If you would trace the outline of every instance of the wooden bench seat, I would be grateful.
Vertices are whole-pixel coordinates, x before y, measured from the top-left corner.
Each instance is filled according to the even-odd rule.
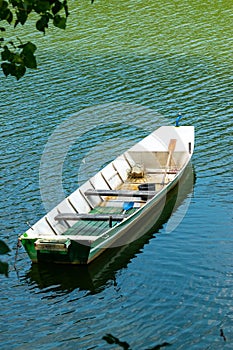
[[[96,196],[94,195],[103,196],[124,197],[144,197],[146,196],[150,198],[156,195],[156,191],[143,191],[137,190],[133,191],[127,190],[113,190],[95,189],[90,189],[86,191],[85,190],[85,195],[90,196]]]
[[[40,248],[39,244],[41,243],[46,244],[63,244],[67,242],[68,244],[67,240],[72,240],[82,242],[83,242],[84,245],[87,242],[92,242],[99,238],[101,236],[87,235],[82,235],[76,234],[78,235],[72,235],[69,234],[65,235],[57,235],[53,237],[48,237],[46,236],[38,238],[36,242],[37,246],[36,250],[39,250]]]
[[[97,221],[107,221],[111,220],[116,221],[120,221],[127,217],[127,215],[121,214],[90,214],[92,213],[88,214],[70,213],[61,213],[56,216],[55,217],[54,219],[58,221],[61,220],[67,220],[71,221],[72,220],[76,221],[80,220]]]

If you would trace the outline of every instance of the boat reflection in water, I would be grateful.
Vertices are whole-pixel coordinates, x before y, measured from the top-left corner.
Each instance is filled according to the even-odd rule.
[[[166,202],[155,208],[154,215],[156,224],[153,228],[138,239],[130,243],[130,244],[108,249],[89,265],[61,265],[41,263],[32,265],[25,277],[26,281],[30,284],[36,285],[41,290],[51,287],[49,292],[60,293],[69,293],[76,289],[89,291],[92,293],[97,293],[104,289],[108,284],[116,284],[116,273],[121,269],[127,267],[130,261],[138,255],[146,244],[158,234],[160,229],[169,219],[172,213],[182,204],[190,198],[195,180],[195,175],[191,164],[185,171],[184,175],[177,185],[167,195]]]

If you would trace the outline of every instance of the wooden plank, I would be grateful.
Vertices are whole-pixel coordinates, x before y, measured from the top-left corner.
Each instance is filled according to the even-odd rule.
[[[114,215],[108,214],[87,214],[67,213],[59,213],[54,219],[58,221],[59,220],[72,220],[76,221],[79,220],[98,221],[110,221],[108,220],[118,221],[123,220],[126,216],[127,215],[119,214],[112,214]]]
[[[61,235],[53,236],[53,238],[51,238],[47,236],[42,236],[38,239],[41,240],[43,240],[49,242],[55,242],[59,243],[59,241],[63,242],[67,240],[68,239],[76,241],[93,241],[99,238],[99,236],[95,235],[96,236],[88,235],[78,235],[80,234],[75,235],[63,234],[65,235]]]
[[[172,155],[175,149],[176,145],[177,139],[170,139],[170,142],[168,148],[168,153],[169,151],[168,156],[167,163],[166,163],[164,175],[162,180],[161,184],[164,185],[165,179],[169,169],[171,161]]]
[[[164,174],[164,173],[166,170],[167,169],[162,169],[162,168],[160,169],[147,169],[146,173],[148,174],[146,175],[155,174]],[[178,169],[171,169],[167,170],[167,174],[174,174],[178,172]]]
[[[75,220],[77,221],[73,221],[73,226],[67,230],[64,234],[69,236],[72,235],[76,235],[87,236],[85,235],[92,236],[97,236],[101,234],[106,231],[109,227],[109,221],[97,221],[91,220],[93,221],[87,220]]]
[[[96,196],[94,195],[103,196],[122,197],[140,197],[144,196],[153,197],[158,192],[154,191],[138,191],[120,190],[112,190],[94,189],[90,189],[85,192],[85,195],[90,196]]]

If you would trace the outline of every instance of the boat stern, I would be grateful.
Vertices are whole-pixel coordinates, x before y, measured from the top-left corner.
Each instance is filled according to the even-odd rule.
[[[72,264],[87,264],[89,256],[91,242],[87,241],[76,241],[64,236],[65,237],[59,238],[46,238],[30,237],[26,234],[23,234],[19,239],[32,262],[32,263],[47,262],[51,263]]]

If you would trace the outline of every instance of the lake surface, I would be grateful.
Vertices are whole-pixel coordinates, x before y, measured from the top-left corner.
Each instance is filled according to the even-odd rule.
[[[160,3],[149,1],[112,1],[98,0],[93,4],[72,2],[69,24],[65,32],[52,29],[46,36],[31,34],[29,40],[37,40],[39,69],[28,73],[22,80],[16,83],[12,78],[0,78],[1,165],[0,196],[2,203],[0,209],[1,237],[11,247],[11,254],[0,259],[8,261],[10,266],[9,277],[1,276],[0,344],[1,350],[72,349],[78,350],[97,349],[122,349],[121,345],[107,343],[103,337],[108,334],[128,343],[133,350],[152,349],[162,343],[165,349],[178,350],[195,349],[233,349],[233,184],[232,180],[233,92],[233,25],[232,1],[164,1]],[[152,130],[162,121],[173,124],[179,111],[183,113],[182,124],[195,125],[196,141],[192,165],[195,181],[169,197],[161,221],[155,231],[129,246],[111,250],[88,268],[62,268],[47,266],[32,266],[23,249],[19,250],[15,270],[14,265],[18,235],[28,229],[27,222],[32,224],[46,213],[40,192],[43,181],[40,175],[41,158],[47,142],[55,135],[58,127],[71,121],[79,139],[71,144],[63,165],[62,182],[65,194],[70,193],[96,170]],[[65,135],[72,135],[72,128]]]

